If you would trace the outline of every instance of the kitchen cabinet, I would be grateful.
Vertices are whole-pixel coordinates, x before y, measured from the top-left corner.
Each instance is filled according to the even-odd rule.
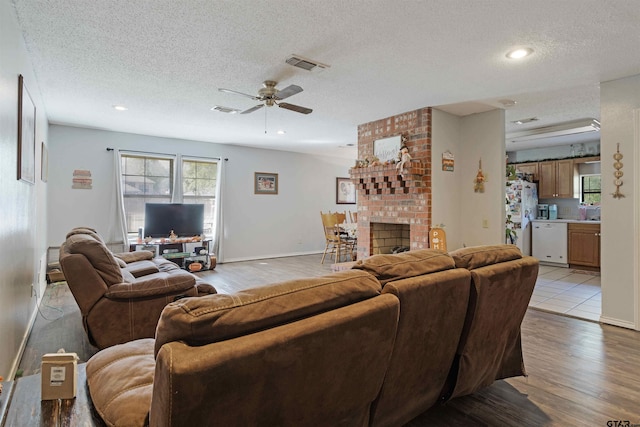
[[[535,258],[542,262],[566,265],[568,264],[567,255],[567,222],[541,221],[534,221],[532,232],[532,253]]]
[[[536,162],[532,163],[525,163],[517,164],[515,165],[517,173],[518,172],[520,172],[526,175],[529,175],[533,176],[533,181],[538,181],[539,177],[538,168],[538,164],[539,163]]]
[[[584,223],[570,223],[568,226],[568,236],[569,264],[583,266],[600,268],[600,224]]]
[[[573,161],[572,159],[548,161],[538,163],[539,183],[539,198],[574,198],[574,182],[577,178]]]

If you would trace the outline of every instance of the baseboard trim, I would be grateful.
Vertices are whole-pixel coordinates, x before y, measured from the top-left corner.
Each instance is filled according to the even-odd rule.
[[[324,251],[309,251],[307,252],[301,252],[281,254],[273,254],[261,256],[246,257],[238,258],[226,259],[222,262],[218,259],[218,263],[227,263],[249,261],[277,258],[289,257],[298,256],[318,254],[322,254]]]
[[[15,381],[2,381],[3,387],[2,393],[0,396],[0,426],[4,426],[7,418],[8,410],[9,405],[13,396]]]
[[[633,322],[626,321],[618,319],[605,316],[600,316],[600,322],[603,323],[611,325],[625,328],[633,330],[636,330],[635,325]]]
[[[14,380],[17,371],[21,360],[25,350],[27,342],[39,311],[39,307],[44,295],[46,291],[46,286],[45,291],[40,293],[40,294],[36,299],[36,304],[30,318],[17,353],[9,372],[8,380]]]

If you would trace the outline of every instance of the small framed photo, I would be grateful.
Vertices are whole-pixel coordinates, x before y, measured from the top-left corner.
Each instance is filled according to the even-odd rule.
[[[337,177],[336,180],[336,204],[356,204],[356,192],[355,185],[350,178],[345,178]]]
[[[278,195],[278,174],[276,173],[254,172],[254,194],[269,194]]]

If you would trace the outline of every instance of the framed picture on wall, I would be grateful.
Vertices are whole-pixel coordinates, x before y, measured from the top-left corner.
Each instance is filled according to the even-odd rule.
[[[336,204],[356,204],[356,194],[355,185],[350,178],[345,178],[338,177],[336,180]]]
[[[18,156],[17,179],[34,185],[35,180],[35,140],[36,110],[35,106],[24,83],[23,75],[19,75],[18,102]]]
[[[271,194],[278,195],[278,173],[274,173],[254,172],[254,194]]]

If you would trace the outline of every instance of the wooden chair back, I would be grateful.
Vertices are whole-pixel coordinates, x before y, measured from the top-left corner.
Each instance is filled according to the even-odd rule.
[[[347,218],[347,216],[346,211],[342,212],[335,212],[334,216],[335,215],[337,219],[337,224],[341,224],[346,222]]]
[[[335,226],[340,223],[338,220],[338,218],[335,213],[328,212],[326,213],[320,211],[323,226]]]

